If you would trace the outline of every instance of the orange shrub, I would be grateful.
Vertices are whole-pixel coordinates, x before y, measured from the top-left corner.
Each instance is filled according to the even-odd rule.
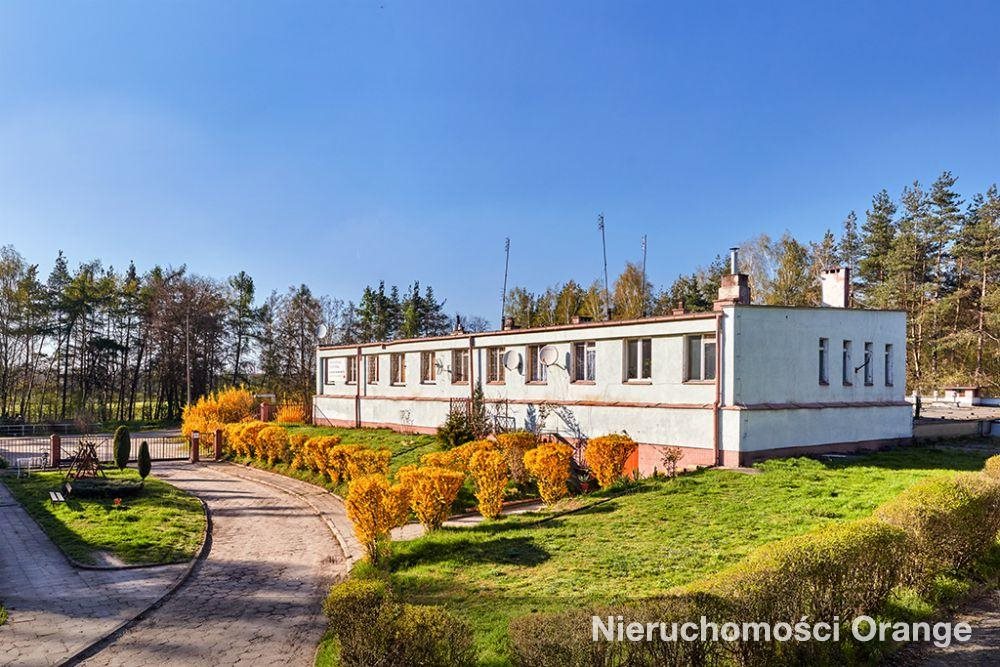
[[[479,511],[486,519],[494,519],[500,514],[507,485],[509,481],[508,466],[505,458],[502,453],[494,449],[481,449],[472,454],[469,466],[472,477],[475,483]]]
[[[399,469],[397,476],[401,484],[409,490],[411,507],[422,525],[429,531],[439,528],[450,513],[451,508],[466,477],[463,473],[448,468],[433,466],[416,467],[411,465]]]
[[[276,415],[275,421],[279,423],[305,423],[306,419],[306,411],[303,406],[295,405],[286,405],[279,408]]]
[[[289,441],[287,432],[283,427],[271,425],[260,430],[257,436],[257,446],[258,456],[262,458],[270,465],[279,460],[286,460],[288,452],[288,447]]]
[[[308,439],[307,435],[297,432],[288,434],[288,456],[287,460],[294,469],[302,468],[301,453],[304,448],[305,443]]]
[[[573,447],[560,443],[544,443],[524,454],[524,463],[527,470],[537,482],[539,492],[544,502],[550,505],[555,503],[567,494],[567,484],[570,474],[570,463],[573,453]]]
[[[405,506],[405,492],[397,485],[392,487],[384,475],[367,475],[354,480],[350,485],[345,503],[347,514],[353,525],[355,533],[372,562],[378,562],[380,545],[389,539],[391,529],[400,524],[401,506]]]
[[[298,461],[293,461],[293,466],[297,464],[326,475],[329,470],[328,459],[330,450],[339,445],[341,440],[339,436],[315,436],[306,440],[301,449],[301,454]],[[333,479],[334,483],[338,482],[339,478]]]
[[[515,483],[521,485],[528,481],[528,474],[524,462],[524,456],[527,451],[533,448],[538,444],[536,434],[526,431],[515,431],[507,433],[499,434],[496,439],[507,461],[511,476]]]
[[[224,428],[226,424],[239,422],[248,417],[252,414],[255,401],[253,396],[248,390],[239,388],[228,388],[199,398],[196,402],[185,407],[182,414],[182,434],[188,436],[194,431],[199,431],[207,435],[212,434],[215,430]]]
[[[496,448],[496,444],[488,440],[474,440],[446,451],[434,452],[423,455],[421,461],[423,465],[451,468],[463,472],[468,472],[471,457],[477,452]]]
[[[354,453],[362,449],[362,447],[355,445],[340,445],[338,437],[337,444],[326,450],[325,471],[335,484],[341,481],[347,481],[350,477],[350,460]]]
[[[388,449],[377,450],[361,448],[347,456],[347,479],[353,479],[372,474],[387,475],[392,452]]]
[[[612,434],[590,439],[583,454],[587,464],[596,478],[601,488],[607,488],[621,479],[624,466],[630,456],[636,451],[637,445],[632,439],[625,435],[617,434]]]

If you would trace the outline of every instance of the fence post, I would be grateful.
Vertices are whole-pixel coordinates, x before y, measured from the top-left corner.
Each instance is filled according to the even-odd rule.
[[[200,436],[200,433],[197,431],[193,431],[190,437],[190,456],[189,463],[199,463]]]
[[[57,434],[52,434],[50,437],[50,463],[53,467],[58,468],[60,467],[61,459],[61,437]]]
[[[223,456],[223,429],[216,429],[214,436],[215,458],[216,461],[220,461]]]

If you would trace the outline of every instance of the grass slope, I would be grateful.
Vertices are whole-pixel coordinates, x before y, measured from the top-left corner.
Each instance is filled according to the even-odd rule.
[[[4,477],[3,482],[54,543],[70,557],[81,563],[94,564],[99,562],[94,552],[108,552],[127,564],[171,563],[193,558],[200,544],[206,523],[203,507],[198,499],[151,476],[146,480],[144,490],[139,496],[126,499],[122,508],[114,508],[112,499],[75,499],[68,497],[66,503],[52,503],[47,492],[61,488],[64,473],[55,471],[34,473],[27,479]],[[136,471],[129,469],[123,472],[115,471],[106,473],[111,477],[139,478]]]
[[[619,601],[656,595],[734,563],[758,545],[803,532],[825,522],[852,519],[869,515],[875,507],[920,479],[947,471],[980,469],[984,455],[920,448],[906,448],[828,463],[803,458],[769,461],[758,466],[759,475],[707,469],[675,480],[645,480],[630,492],[593,508],[539,523],[540,515],[510,517],[469,529],[443,529],[412,542],[395,543],[391,565],[394,581],[410,602],[443,604],[472,623],[481,660],[486,664],[507,663],[506,630],[510,618],[536,610],[554,610],[595,602]]]

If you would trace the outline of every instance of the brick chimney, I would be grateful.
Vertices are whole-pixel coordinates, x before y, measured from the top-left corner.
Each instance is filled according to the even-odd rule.
[[[749,276],[738,272],[738,248],[730,248],[730,274],[722,276],[718,293],[718,297],[714,304],[714,310],[721,310],[724,305],[749,305],[751,301],[751,295],[749,283]]]
[[[822,307],[847,308],[850,302],[850,269],[846,267],[837,267],[823,270],[820,277],[822,290],[821,303]]]

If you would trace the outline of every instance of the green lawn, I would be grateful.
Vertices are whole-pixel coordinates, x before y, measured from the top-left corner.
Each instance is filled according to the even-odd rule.
[[[114,508],[113,499],[76,499],[68,497],[66,503],[51,503],[48,490],[58,490],[62,485],[64,472],[52,471],[35,473],[23,481],[7,475],[2,481],[46,533],[68,556],[81,563],[92,564],[101,562],[94,552],[105,552],[128,564],[168,563],[187,560],[193,557],[200,546],[206,523],[204,511],[200,501],[183,491],[150,476],[141,494],[124,500],[122,508]],[[129,469],[123,472],[115,471],[106,473],[113,477],[139,478],[136,471]]]
[[[860,518],[919,479],[945,471],[978,470],[986,456],[922,448],[909,448],[827,463],[802,458],[771,461],[759,465],[759,475],[720,470],[705,470],[673,480],[645,480],[631,492],[595,507],[539,523],[544,515],[524,515],[466,529],[443,529],[416,541],[396,543],[391,564],[394,581],[406,599],[413,602],[443,604],[472,623],[482,663],[507,663],[506,630],[509,618],[536,610],[549,610],[656,595],[736,562],[755,546],[806,531],[825,522]]]

